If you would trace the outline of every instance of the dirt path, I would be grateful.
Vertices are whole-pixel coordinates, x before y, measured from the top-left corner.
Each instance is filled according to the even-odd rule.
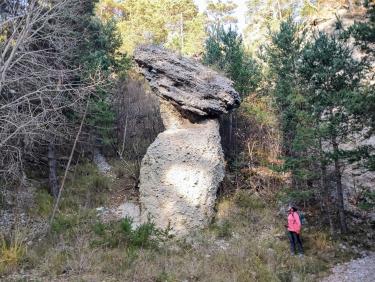
[[[350,261],[344,264],[337,265],[331,270],[332,274],[325,278],[320,281],[323,282],[371,282],[375,281],[375,253],[371,253],[371,254],[365,257]]]

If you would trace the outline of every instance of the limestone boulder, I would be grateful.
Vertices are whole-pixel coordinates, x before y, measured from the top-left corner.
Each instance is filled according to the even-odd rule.
[[[240,101],[238,93],[232,88],[232,81],[192,59],[182,57],[165,49],[153,46],[140,46],[135,53],[135,59],[153,91],[160,98],[160,111],[165,129],[149,147],[142,161],[140,172],[140,182],[139,186],[141,210],[141,218],[144,223],[149,217],[154,221],[157,227],[164,228],[170,227],[172,232],[177,235],[184,235],[190,232],[208,225],[213,216],[217,190],[224,177],[225,166],[219,131],[218,115],[227,113],[232,109],[239,106]]]
[[[181,57],[175,53],[159,47],[147,45],[138,47],[135,52],[134,58],[143,74],[148,81],[153,92],[158,96],[174,105],[179,109],[186,112],[190,112],[196,115],[206,117],[216,117],[222,114],[228,113],[231,109],[238,107],[240,103],[240,98],[238,94],[232,86],[232,81],[216,72],[204,66],[195,60],[190,58]]]
[[[171,228],[173,233],[177,235],[184,235],[194,230],[207,226],[213,217],[217,189],[224,177],[225,167],[219,132],[219,124],[217,119],[206,119],[196,123],[192,123],[181,115],[173,105],[162,103],[161,112],[166,130],[160,134],[148,149],[141,166],[140,177],[140,197],[142,221],[146,221],[149,216],[159,228]]]

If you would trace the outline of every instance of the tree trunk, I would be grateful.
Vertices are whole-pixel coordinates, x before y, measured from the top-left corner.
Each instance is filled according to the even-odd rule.
[[[344,207],[343,191],[342,184],[341,166],[339,160],[338,153],[339,151],[338,144],[335,137],[332,138],[332,143],[335,157],[334,160],[335,180],[336,184],[337,202],[337,206],[339,214],[340,228],[342,233],[345,234],[347,233],[348,229],[347,229],[345,212]]]
[[[331,236],[335,235],[334,234],[334,227],[331,215],[330,203],[329,198],[329,194],[327,182],[327,173],[326,166],[322,160],[321,165],[321,186],[323,193],[324,200],[323,201],[323,205],[325,208],[325,213],[327,217],[329,225],[329,228]]]
[[[232,155],[233,151],[233,146],[232,142],[233,132],[233,115],[232,111],[229,115],[229,121],[228,132],[228,136],[230,152]]]
[[[325,213],[327,217],[329,223],[330,233],[332,237],[334,234],[334,225],[332,220],[330,204],[328,187],[327,182],[327,171],[326,164],[324,160],[324,154],[322,146],[322,142],[320,138],[319,139],[319,147],[320,163],[321,177],[320,175],[321,188],[323,192],[323,199],[322,203],[325,209]]]
[[[59,188],[57,174],[57,163],[55,155],[55,146],[53,142],[54,141],[51,141],[48,146],[48,154],[49,174],[49,186],[51,195],[55,198],[57,198],[59,192]]]

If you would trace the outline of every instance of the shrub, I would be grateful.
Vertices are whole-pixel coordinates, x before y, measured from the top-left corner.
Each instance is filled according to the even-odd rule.
[[[149,221],[140,225],[136,228],[133,227],[133,220],[127,217],[118,222],[105,224],[101,223],[95,223],[92,228],[95,234],[99,236],[99,239],[93,241],[92,244],[100,246],[107,246],[112,248],[116,247],[120,245],[126,246],[128,250],[133,251],[131,250],[142,248],[157,248],[159,244],[163,239],[168,237],[169,233],[168,229],[166,230],[161,230],[156,228],[153,222]]]
[[[40,189],[36,192],[35,199],[35,206],[33,210],[36,214],[45,218],[46,218],[51,214],[53,203],[53,198],[48,192],[46,189]]]
[[[105,225],[102,223],[100,222],[95,223],[92,227],[92,229],[96,235],[102,236],[105,235]]]
[[[218,238],[230,238],[232,235],[232,225],[229,220],[224,220],[222,223],[218,224],[216,224],[213,226],[215,231]]]
[[[60,233],[68,231],[75,226],[79,224],[79,216],[75,214],[57,214],[51,225],[51,230],[55,233]]]
[[[131,239],[130,241],[133,246],[146,248],[150,247],[157,246],[157,242],[158,240],[157,235],[159,234],[157,229],[155,227],[154,223],[150,222],[148,222],[139,226],[132,234]]]
[[[167,272],[163,271],[156,277],[155,281],[158,282],[169,282],[176,281],[176,279],[172,277],[174,276],[168,274]]]
[[[292,203],[299,204],[312,200],[314,197],[314,192],[311,190],[294,190],[290,188],[283,188],[276,196],[276,198],[283,204],[287,204]]]
[[[375,192],[373,191],[366,190],[363,194],[359,203],[358,207],[364,210],[370,210],[374,208],[375,206]]]
[[[131,218],[127,217],[125,217],[120,223],[121,229],[126,236],[128,236],[132,234],[132,228],[133,220]]]
[[[261,209],[265,207],[265,204],[262,199],[258,196],[254,194],[250,194],[249,192],[245,191],[238,191],[235,197],[235,203],[236,203],[238,207],[248,209]]]

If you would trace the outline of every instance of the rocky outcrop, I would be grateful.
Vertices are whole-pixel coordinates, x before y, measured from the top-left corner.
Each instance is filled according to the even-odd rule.
[[[225,166],[219,131],[218,116],[238,106],[240,102],[238,94],[232,87],[231,81],[191,59],[181,58],[177,55],[158,47],[144,46],[135,51],[135,58],[155,94],[160,97],[160,110],[165,129],[149,147],[143,159],[140,172],[140,191],[141,217],[144,222],[150,216],[158,227],[163,228],[171,227],[172,234],[183,235],[191,231],[208,225],[213,216],[217,190],[224,177]]]
[[[358,216],[369,219],[371,222],[375,223],[375,212],[373,196],[375,193],[375,172],[371,170],[368,170],[364,164],[360,162],[355,162],[353,163],[346,163],[342,172],[342,178],[344,193],[344,201],[345,209]],[[351,137],[352,141],[340,146],[340,150],[349,151],[365,146],[375,147],[375,135],[373,135],[369,138],[363,138],[367,135],[365,131],[361,133]]]
[[[163,99],[168,101],[183,111],[188,112],[205,117],[216,117],[240,105],[240,101],[238,93],[233,89],[231,81],[225,77],[191,59],[180,57],[176,54],[155,46],[141,46],[136,50],[135,59],[149,83],[154,93]]]

